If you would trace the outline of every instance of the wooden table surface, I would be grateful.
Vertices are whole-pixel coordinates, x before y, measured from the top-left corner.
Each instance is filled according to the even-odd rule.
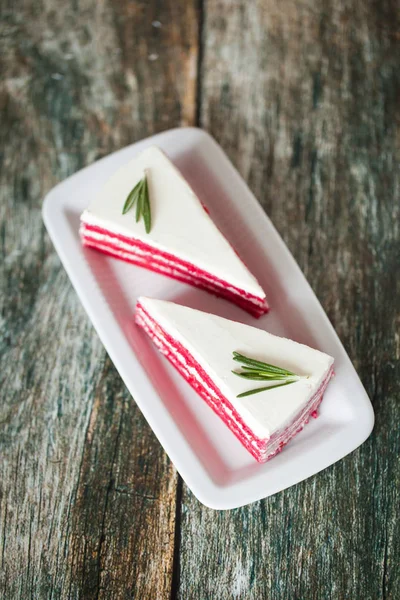
[[[299,600],[321,599],[384,600],[400,598],[399,462],[400,254],[400,13],[397,1],[325,0],[78,0],[1,2],[2,24],[0,32],[1,181],[0,194],[1,292],[0,349],[1,413],[0,597],[6,599],[72,599]],[[126,390],[82,308],[45,231],[41,217],[42,198],[58,182],[102,156],[149,135],[180,125],[201,125],[217,139],[263,205],[305,273],[347,349],[372,400],[376,415],[375,432],[361,448],[327,470],[273,497],[236,510],[220,512],[203,507],[183,483]]]

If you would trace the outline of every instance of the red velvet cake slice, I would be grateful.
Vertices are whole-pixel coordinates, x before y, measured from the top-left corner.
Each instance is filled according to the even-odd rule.
[[[316,417],[318,408],[333,372],[333,358],[326,354],[288,339],[278,337],[256,328],[170,302],[140,297],[136,307],[136,323],[142,327],[161,351],[195,390],[220,417],[257,461],[264,462],[276,455],[304,426],[311,416]]]
[[[115,173],[107,182],[99,194],[82,214],[80,232],[83,244],[115,257],[152,270],[201,288],[232,301],[257,317],[268,311],[265,293],[257,281],[216,226],[187,182],[163,152],[156,147],[150,147]]]

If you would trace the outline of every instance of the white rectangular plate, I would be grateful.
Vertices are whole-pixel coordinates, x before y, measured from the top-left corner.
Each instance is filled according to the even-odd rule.
[[[276,493],[324,469],[357,448],[370,434],[374,421],[372,406],[350,360],[316,297],[281,238],[240,176],[216,142],[206,133],[193,127],[168,131],[125,148],[87,167],[55,187],[46,197],[43,208],[43,218],[56,249],[73,284],[106,349],[125,383],[150,425],[186,483],[202,503],[216,509],[235,508]],[[170,300],[262,328],[320,349],[335,358],[335,378],[331,381],[321,406],[319,418],[311,421],[281,453],[266,464],[258,464],[206,404],[177,373],[133,321],[136,298],[141,295]],[[163,149],[187,178],[199,197],[208,207],[215,221],[254,273],[266,291],[272,311],[258,321],[228,302],[184,284],[82,247],[78,233],[80,213],[113,172],[148,146],[154,144]]]

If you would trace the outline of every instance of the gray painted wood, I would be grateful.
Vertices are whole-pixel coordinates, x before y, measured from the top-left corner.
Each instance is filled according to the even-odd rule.
[[[175,2],[79,2],[39,3],[28,0],[22,7],[1,2],[0,240],[1,244],[0,405],[0,596],[6,598],[108,598],[255,599],[397,599],[400,590],[398,505],[399,473],[399,423],[400,293],[397,275],[400,259],[399,226],[399,17],[395,1],[372,3],[295,0]],[[149,134],[197,120],[219,141],[266,209],[311,283],[345,345],[375,406],[376,426],[372,437],[353,454],[317,476],[269,499],[235,511],[217,512],[203,507],[183,485],[114,370],[75,295],[44,230],[40,214],[42,198],[55,183],[99,157]]]

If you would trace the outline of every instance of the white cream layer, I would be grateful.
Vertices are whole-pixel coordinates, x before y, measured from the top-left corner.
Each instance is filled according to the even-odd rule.
[[[150,244],[162,251],[169,252],[205,270],[235,286],[259,297],[265,298],[265,294],[255,278],[235,253],[233,249],[205,211],[196,195],[177,169],[158,147],[150,147],[130,162],[118,170],[107,182],[99,194],[82,214],[82,221],[88,224],[101,227],[122,235],[131,236]],[[137,182],[143,177],[145,168],[147,171],[148,183],[151,202],[152,226],[150,233],[146,234],[143,221],[136,222],[133,210],[122,216],[122,208],[129,193]]]
[[[169,302],[141,297],[139,300],[146,311],[166,332],[183,345],[211,378],[258,438],[268,438],[275,432],[285,428],[306,405],[319,388],[333,363],[333,358],[319,351],[285,338],[278,337],[259,329],[186,307]],[[231,371],[241,367],[232,358],[233,351],[237,351],[252,358],[280,366],[301,375],[308,375],[308,377],[290,385],[238,399],[237,395],[250,389],[265,386],[265,382],[247,381],[234,375]]]

